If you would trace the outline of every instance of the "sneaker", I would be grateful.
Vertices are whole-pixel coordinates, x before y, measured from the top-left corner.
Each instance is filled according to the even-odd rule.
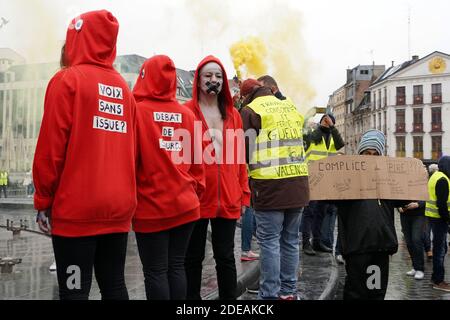
[[[303,252],[307,255],[311,256],[315,256],[316,254],[316,253],[309,242],[310,241],[308,241],[304,243],[303,248]]]
[[[418,280],[422,280],[424,277],[424,272],[420,271],[416,271],[415,275],[414,276],[415,279]]]
[[[255,253],[252,251],[243,251],[241,254],[241,261],[245,261],[244,262],[248,261],[252,261],[259,260],[259,254]]]
[[[336,258],[337,263],[343,265],[345,264],[345,261],[342,255],[337,255]]]
[[[405,274],[409,275],[407,276],[415,276],[416,272],[417,271],[413,269]]]
[[[320,243],[315,242],[314,244],[313,242],[313,248],[316,252],[331,253],[334,251],[330,248],[326,246],[319,242]]]
[[[296,295],[286,295],[288,296],[281,295],[279,298],[279,300],[286,301],[293,301],[300,300],[298,296]]]
[[[56,271],[57,270],[56,263],[55,261],[49,268],[49,271],[52,272]]]
[[[441,291],[450,292],[450,285],[444,281],[439,284],[433,284],[433,289],[439,290]]]

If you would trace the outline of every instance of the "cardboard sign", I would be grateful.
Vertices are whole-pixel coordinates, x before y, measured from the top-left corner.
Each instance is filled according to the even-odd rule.
[[[335,156],[322,160],[313,162],[309,164],[309,174],[310,194],[311,200],[345,200],[368,199],[412,200],[416,201],[421,200],[425,201],[429,200],[427,184],[428,184],[428,173],[420,160],[411,158],[395,158],[375,156]]]

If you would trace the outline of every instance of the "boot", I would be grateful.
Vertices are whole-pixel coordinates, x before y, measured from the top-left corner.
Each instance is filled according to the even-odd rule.
[[[332,253],[333,251],[332,249],[324,245],[319,241],[313,241],[313,248],[315,251],[327,253]]]
[[[316,254],[316,253],[313,249],[309,241],[309,240],[305,241],[304,240],[303,247],[303,252],[307,255],[311,256],[315,256]]]

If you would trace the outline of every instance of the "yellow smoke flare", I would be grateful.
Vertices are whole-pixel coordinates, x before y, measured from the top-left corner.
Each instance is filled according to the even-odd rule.
[[[237,42],[230,47],[230,52],[237,75],[240,80],[242,76],[246,77],[258,77],[267,73],[267,66],[265,62],[267,55],[267,48],[263,40],[257,37],[249,37],[245,39]]]
[[[300,111],[305,112],[310,108],[316,95],[316,92],[310,80],[312,71],[314,64],[307,53],[306,44],[303,37],[303,17],[300,12],[292,8],[283,0],[277,8],[272,8],[269,14],[274,18],[264,26],[268,29],[260,31],[261,37],[252,37],[246,38],[232,45],[230,51],[233,62],[239,78],[258,77],[268,74],[274,77],[278,84],[281,92],[292,99]]]

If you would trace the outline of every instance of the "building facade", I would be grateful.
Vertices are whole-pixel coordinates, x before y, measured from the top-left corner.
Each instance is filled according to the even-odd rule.
[[[421,59],[415,55],[411,60],[400,65],[391,67],[370,87],[372,101],[371,110],[371,123],[372,127],[385,130],[387,137],[387,155],[394,157],[413,157],[423,160],[430,160],[437,161],[443,154],[450,155],[450,56],[440,52],[435,52]]]
[[[25,59],[11,49],[0,49],[0,169],[12,172],[26,172],[31,169],[43,114],[44,97],[48,83],[52,77],[60,68],[58,63],[36,64],[26,64]],[[136,55],[117,56],[114,66],[122,75],[132,89],[140,72],[142,65],[146,58]],[[177,69],[178,84],[177,89],[177,98],[180,102],[184,102],[192,98],[192,85],[194,77],[194,72]]]
[[[374,65],[360,65],[352,69],[347,69],[347,81],[344,86],[345,90],[345,128],[343,137],[346,144],[345,153],[349,155],[356,153],[362,127],[361,125],[358,131],[357,125],[360,122],[354,118],[355,114],[359,114],[360,110],[356,111],[363,101],[370,86],[385,70],[385,65]]]
[[[346,94],[345,85],[334,92],[330,97],[328,105],[328,109],[332,112],[336,120],[335,126],[343,137],[345,137],[345,129],[346,107]]]

